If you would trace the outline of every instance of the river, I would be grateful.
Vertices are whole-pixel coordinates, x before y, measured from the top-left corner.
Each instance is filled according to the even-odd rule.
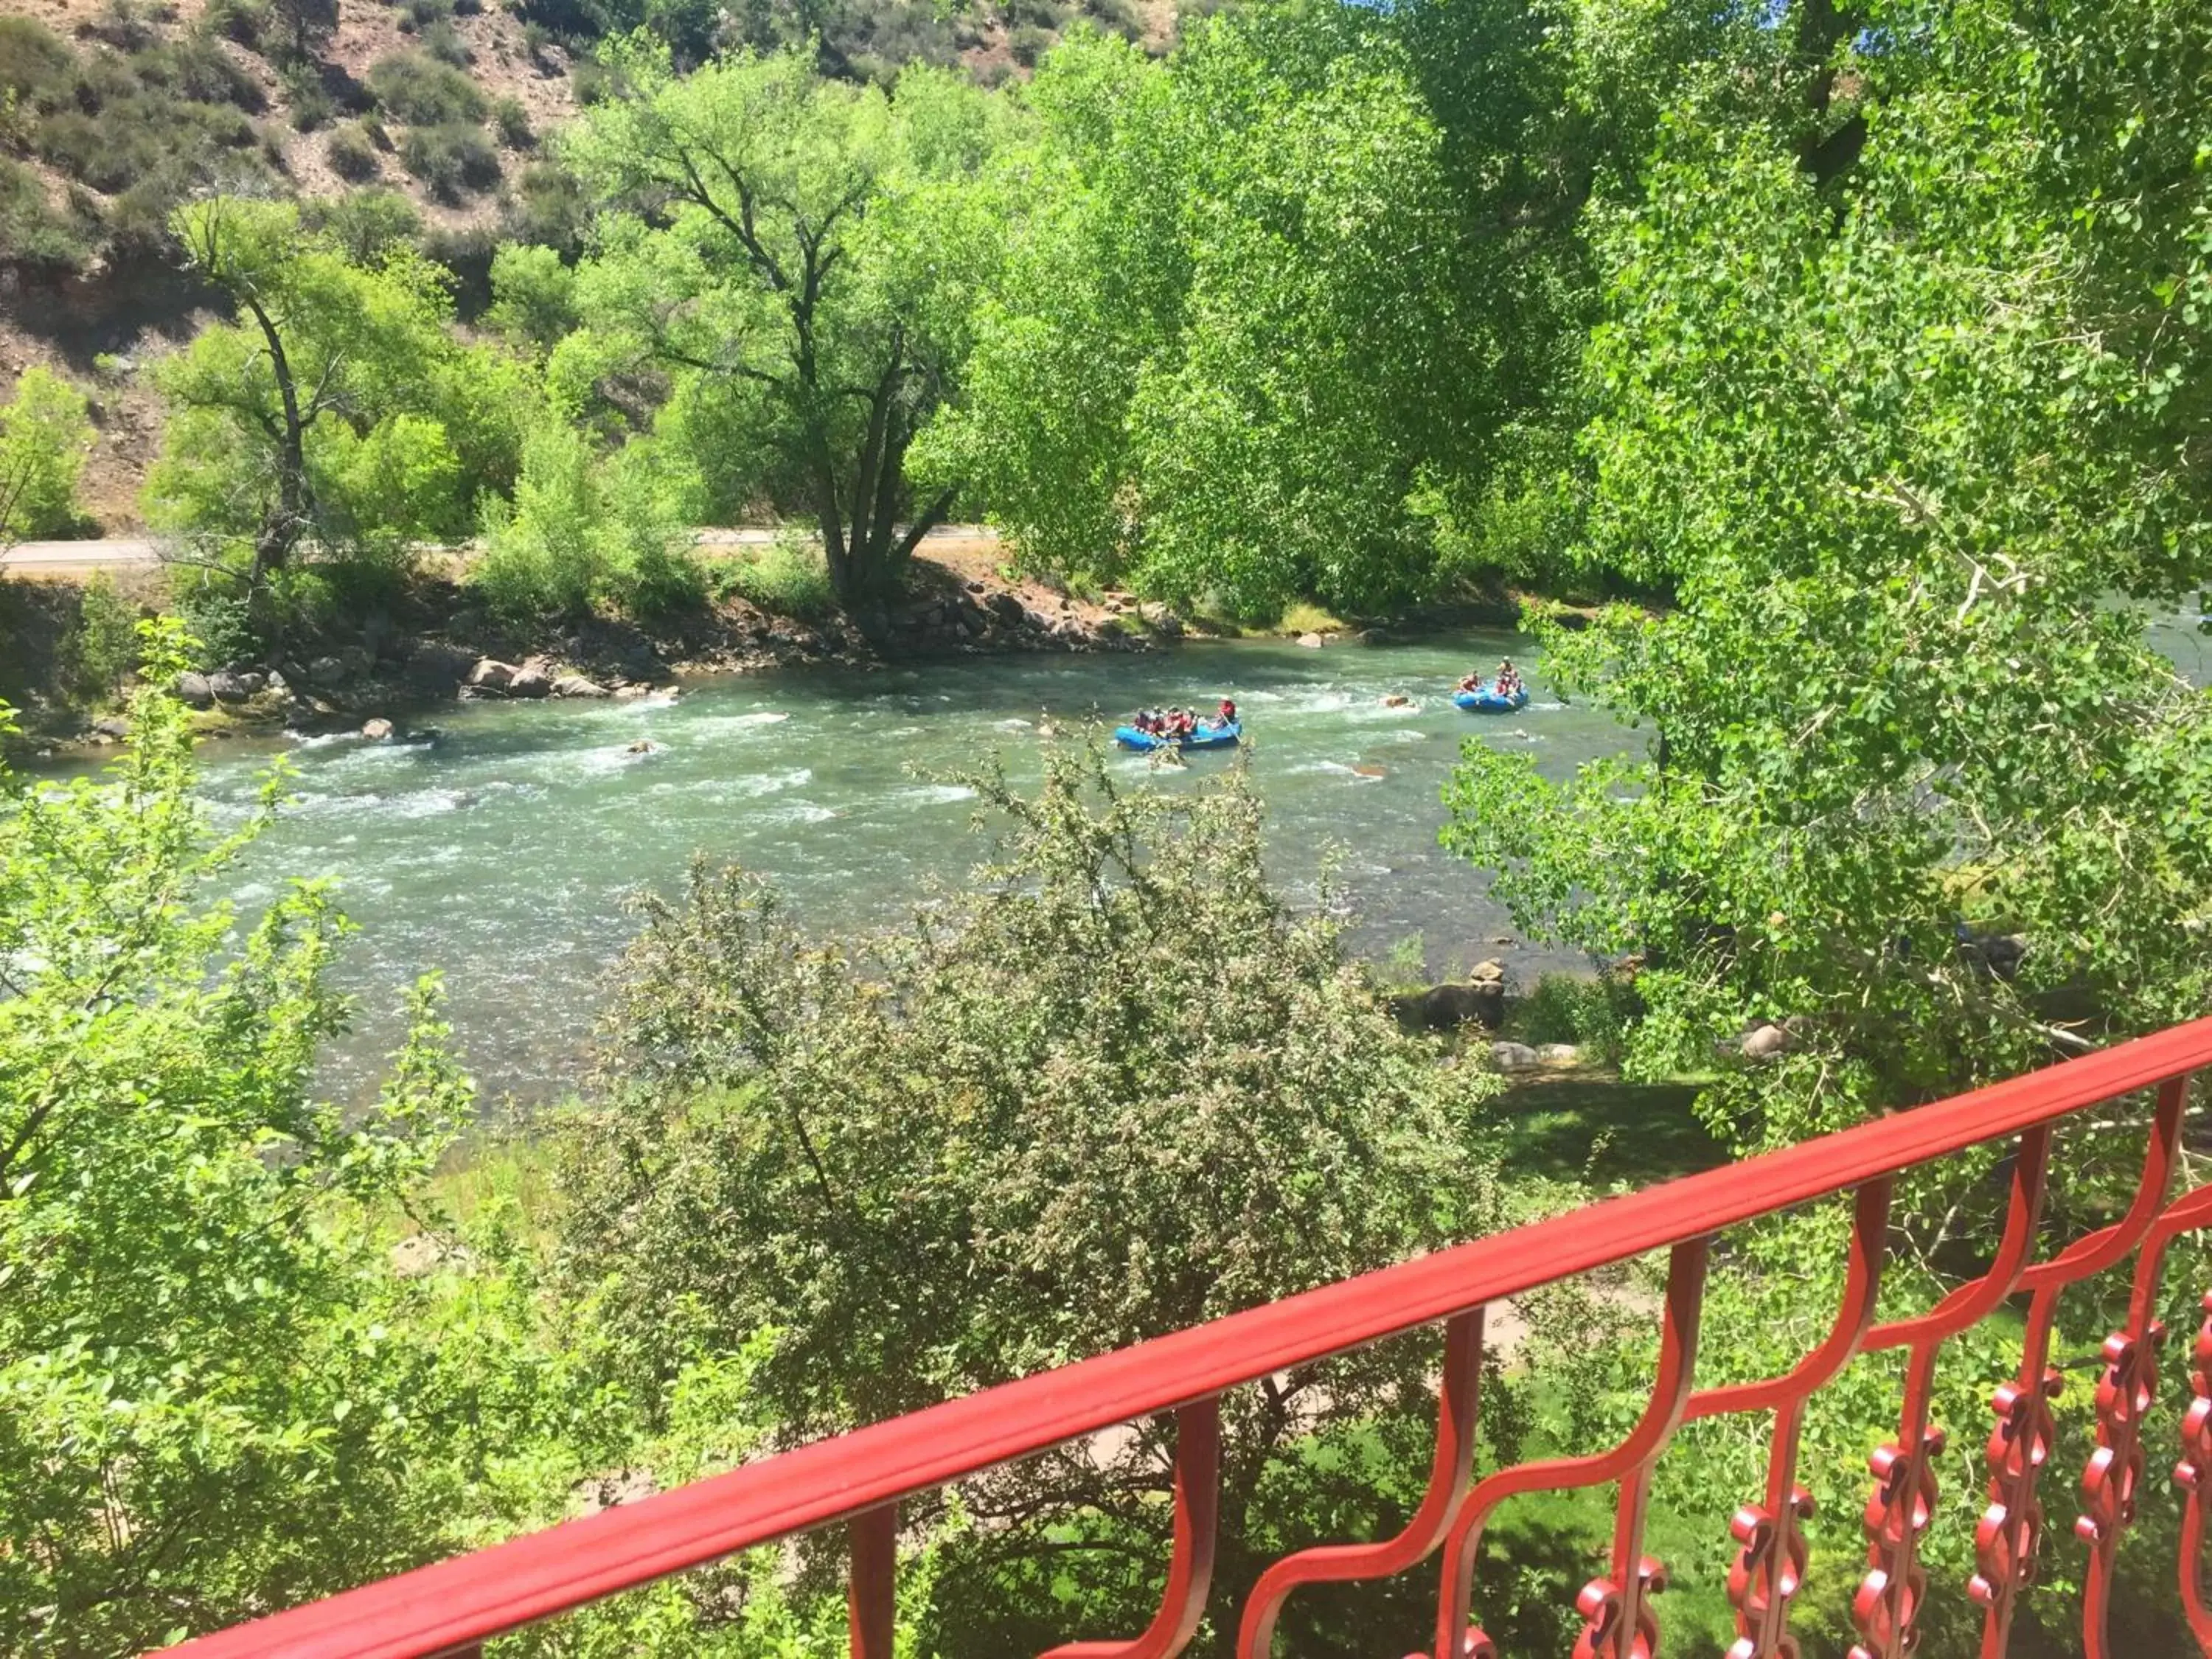
[[[359,932],[345,942],[336,977],[356,1000],[355,1030],[334,1047],[327,1084],[346,1099],[368,1092],[398,1030],[401,988],[425,969],[442,969],[459,1044],[489,1097],[535,1102],[562,1092],[581,1072],[605,970],[634,927],[624,898],[641,888],[674,891],[693,855],[740,863],[775,880],[806,925],[827,932],[896,920],[933,878],[957,880],[983,854],[971,801],[946,775],[997,752],[1017,781],[1035,778],[1040,717],[1071,732],[1143,702],[1206,705],[1231,694],[1245,713],[1252,776],[1267,805],[1271,867],[1293,898],[1313,902],[1323,860],[1334,860],[1358,949],[1379,954],[1418,934],[1430,973],[1441,975],[1498,954],[1522,976],[1579,959],[1497,941],[1514,930],[1485,895],[1486,878],[1438,848],[1439,792],[1464,738],[1527,750],[1553,776],[1622,744],[1627,734],[1595,709],[1565,704],[1545,685],[1534,643],[1509,633],[1480,632],[1413,644],[1309,649],[1279,642],[1194,643],[1160,654],[974,658],[866,672],[807,668],[699,681],[676,701],[469,704],[423,716],[443,734],[435,744],[369,744],[348,737],[222,744],[204,750],[204,787],[220,823],[242,818],[275,750],[289,759],[294,801],[246,858],[235,896],[250,907],[294,878],[331,876]],[[1443,693],[1455,674],[1504,653],[1528,668],[1536,695],[1518,715],[1477,718],[1455,710]],[[1229,756],[1197,756],[1182,775],[1117,754],[1119,775],[1172,788],[1231,764]]]

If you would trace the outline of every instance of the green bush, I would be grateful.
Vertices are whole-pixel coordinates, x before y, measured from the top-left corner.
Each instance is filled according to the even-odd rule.
[[[192,668],[211,670],[255,661],[261,655],[264,645],[251,603],[240,581],[225,570],[193,568],[177,580],[171,600],[189,638],[188,654]]]
[[[16,539],[65,532],[76,527],[78,517],[75,491],[93,435],[85,398],[76,387],[43,366],[33,366],[22,374],[11,400],[0,407],[0,546]]]
[[[551,247],[510,242],[496,249],[489,272],[494,299],[485,320],[511,340],[543,350],[551,347],[576,326],[575,273]]]
[[[823,620],[838,609],[819,544],[804,532],[789,526],[780,529],[773,543],[764,550],[741,549],[734,557],[717,567],[721,586],[773,614],[811,621]]]
[[[355,264],[365,266],[379,264],[392,252],[412,243],[422,229],[422,218],[407,198],[393,189],[374,188],[353,190],[342,196],[313,199],[301,204],[302,226],[330,236]],[[373,165],[373,147],[368,152]]]
[[[470,192],[490,187],[498,182],[501,170],[496,149],[481,127],[459,122],[409,128],[402,141],[399,152],[402,166],[441,199],[450,203]]]
[[[368,88],[385,113],[405,125],[423,126],[482,122],[488,106],[483,94],[468,77],[452,66],[412,51],[386,55],[372,65],[366,77]]]
[[[303,133],[315,131],[329,122],[336,112],[336,101],[325,86],[319,70],[311,64],[289,64],[283,73],[292,127]]]
[[[78,615],[65,647],[70,690],[79,699],[97,705],[111,702],[136,665],[139,647],[137,609],[123,601],[106,573],[96,573],[81,592]]]
[[[465,69],[473,60],[473,55],[451,21],[441,20],[428,26],[421,35],[422,48],[432,58],[459,69]]]
[[[107,0],[93,20],[78,25],[79,33],[126,52],[134,52],[152,44],[158,37],[158,25],[150,9],[132,0]]]
[[[22,16],[0,15],[0,103],[11,93],[22,108],[47,114],[70,105],[76,70],[76,55],[64,40],[36,20]]]
[[[79,267],[90,253],[91,237],[85,223],[52,208],[44,185],[36,174],[16,161],[0,156],[0,262],[24,268],[64,270]]]
[[[248,50],[259,50],[270,30],[270,8],[266,0],[208,0],[203,13],[204,25]]]
[[[400,14],[398,27],[404,32],[413,32],[451,18],[456,13],[453,0],[402,0],[398,9]]]
[[[506,95],[497,99],[493,106],[492,119],[501,143],[514,149],[528,149],[536,143],[527,109],[517,97]]]
[[[1199,791],[1119,789],[1098,755],[1048,749],[1041,788],[1017,796],[993,773],[965,779],[1002,829],[993,864],[879,935],[828,941],[806,938],[763,882],[701,866],[685,898],[647,904],[645,931],[622,964],[603,1050],[624,1085],[573,1125],[562,1170],[564,1263],[599,1294],[620,1376],[651,1398],[692,1352],[734,1352],[769,1328],[754,1395],[795,1440],[899,1413],[1389,1263],[1498,1225],[1500,1205],[1482,1122],[1497,1081],[1477,1066],[1446,1066],[1394,1024],[1342,953],[1334,925],[1278,895],[1263,865],[1260,806],[1239,774]],[[1131,1442],[1082,1467],[1030,1465],[962,1488],[974,1526],[938,1539],[936,1593],[915,1618],[918,1653],[1002,1653],[1079,1597],[1085,1624],[1140,1623],[1158,1592],[1140,1574],[1086,1582],[1068,1547],[1137,1536],[1102,1513],[1132,1500],[1156,1536],[1168,1474],[1154,1448]],[[1224,1465],[1252,1473],[1225,1483],[1218,1522],[1222,1556],[1249,1562],[1279,1534],[1284,1492],[1258,1472],[1299,1462],[1301,1443],[1332,1430],[1426,1448],[1434,1410],[1419,1380],[1436,1347],[1390,1343],[1297,1376],[1298,1409],[1224,1412]],[[1348,1655],[1376,1647],[1297,1632],[1285,1652]],[[1341,1471],[1346,1498],[1373,1478],[1372,1455]]]
[[[1054,43],[1055,37],[1050,30],[1033,25],[1023,25],[1011,31],[1008,39],[1008,50],[1016,61],[1026,67],[1034,67]]]
[[[1563,974],[1544,974],[1515,1012],[1512,1027],[1516,1038],[1530,1044],[1571,1043],[1584,1047],[1593,1060],[1618,1060],[1626,1028],[1639,1006],[1632,985],[1610,976],[1591,979]]]
[[[325,140],[325,153],[331,168],[341,179],[357,184],[376,176],[380,166],[377,148],[361,123],[347,123],[334,129]]]

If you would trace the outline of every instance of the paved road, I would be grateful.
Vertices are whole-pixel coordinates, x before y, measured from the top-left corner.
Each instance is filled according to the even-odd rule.
[[[151,538],[118,538],[100,540],[26,542],[0,555],[0,572],[31,576],[72,574],[96,569],[150,566],[158,562],[160,544]],[[772,544],[776,532],[769,529],[707,529],[697,532],[696,544],[710,557],[717,548]],[[927,542],[957,541],[991,542],[998,538],[988,526],[957,525],[939,526],[927,533]]]

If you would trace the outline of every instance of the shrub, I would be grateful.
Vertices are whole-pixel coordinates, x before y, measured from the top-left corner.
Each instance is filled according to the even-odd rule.
[[[392,252],[411,243],[422,232],[422,219],[410,201],[396,190],[373,188],[353,190],[342,196],[313,199],[301,204],[301,224],[331,237],[354,264],[366,266],[379,264]]]
[[[993,864],[885,933],[855,940],[811,940],[791,923],[775,891],[740,872],[698,870],[686,898],[645,904],[646,928],[622,966],[605,1048],[623,1087],[572,1127],[562,1167],[564,1264],[601,1294],[620,1373],[650,1394],[693,1352],[731,1352],[769,1327],[755,1395],[795,1439],[884,1417],[1389,1263],[1498,1224],[1495,1175],[1477,1137],[1496,1081],[1474,1066],[1443,1067],[1382,1012],[1324,917],[1296,913],[1269,883],[1258,805],[1241,775],[1194,792],[1119,788],[1099,756],[1048,748],[1038,793],[1016,796],[994,772],[963,779],[1005,829]],[[937,1591],[917,1652],[999,1652],[971,1620],[1046,1608],[1069,1587],[1069,1546],[1127,1536],[1098,1511],[1140,1493],[1147,1527],[1167,1478],[1154,1448],[1129,1442],[1085,1467],[1026,1465],[961,1487],[973,1527],[939,1540]],[[1436,1350],[1425,1342],[1387,1345],[1293,1376],[1297,1410],[1224,1412],[1224,1493],[1218,1519],[1222,1556],[1248,1562],[1279,1516],[1280,1488],[1252,1477],[1316,1435],[1360,1433],[1387,1447],[1432,1419],[1419,1379]],[[1122,1607],[1085,1606],[1108,1629],[1155,1593],[1139,1577]],[[1358,1653],[1358,1641],[1305,1639],[1288,1652]]]
[[[82,589],[77,617],[66,646],[70,687],[78,698],[98,705],[111,702],[136,664],[138,648],[136,609],[123,600],[105,572],[95,574]]]
[[[125,52],[136,52],[152,44],[158,37],[158,29],[149,11],[132,0],[107,0],[95,17],[77,25],[77,33],[82,37],[95,40]]]
[[[204,671],[257,660],[264,646],[254,617],[253,607],[240,581],[223,571],[195,568],[177,581],[172,603],[188,635],[190,665]]]
[[[86,228],[71,216],[56,211],[49,203],[46,188],[40,177],[19,163],[0,156],[0,262],[23,268],[64,270],[80,266],[91,251]]]
[[[571,255],[580,248],[590,209],[579,179],[565,167],[555,161],[536,161],[525,167],[512,198],[506,205],[505,230],[507,240],[539,244]]]
[[[295,130],[304,133],[315,131],[330,121],[336,112],[337,105],[316,66],[302,64],[288,64],[282,75],[289,108],[289,121]]]
[[[535,142],[527,109],[517,97],[505,95],[496,100],[493,106],[492,119],[501,143],[514,149],[529,149]]]
[[[415,52],[392,53],[378,60],[368,70],[367,82],[382,111],[404,125],[425,126],[482,121],[486,112],[486,100],[471,81],[454,68]]]
[[[816,622],[834,614],[837,605],[830,583],[824,556],[813,538],[792,526],[783,526],[766,550],[744,550],[722,567],[726,586],[768,612]]]
[[[15,539],[66,532],[76,525],[76,489],[93,435],[85,398],[73,386],[41,365],[25,370],[9,404],[0,407],[0,546]]]
[[[518,625],[584,613],[606,581],[607,564],[600,538],[601,507],[587,446],[580,433],[558,422],[546,423],[528,437],[513,503],[492,497],[484,503],[483,526],[484,552],[471,574],[495,614]]]
[[[376,147],[361,122],[343,124],[332,131],[325,140],[325,154],[331,168],[341,179],[357,184],[376,176],[380,166]]]
[[[404,31],[411,32],[451,18],[456,13],[453,0],[403,0],[398,8],[400,12],[399,27]]]
[[[1592,1060],[1618,1060],[1626,1027],[1639,1006],[1632,985],[1611,977],[1588,979],[1564,974],[1545,974],[1521,1004],[1512,1022],[1516,1036],[1528,1043],[1573,1043],[1588,1048]]]
[[[439,21],[425,29],[421,37],[422,47],[432,58],[456,68],[465,68],[472,60],[473,55],[450,21]]]
[[[205,27],[250,50],[258,50],[268,33],[271,13],[267,0],[208,0],[202,16]]]
[[[512,340],[543,349],[550,348],[576,326],[575,273],[551,247],[510,242],[499,247],[493,257],[489,275],[495,301],[485,316],[490,325]]]
[[[441,199],[451,202],[471,191],[488,188],[499,181],[501,170],[496,149],[481,128],[462,122],[411,127],[402,140],[399,154],[403,167],[432,190]]]
[[[1033,25],[1023,25],[1011,31],[1008,39],[1008,50],[1016,61],[1032,69],[1053,45],[1055,38],[1050,30]]]
[[[0,15],[0,103],[12,92],[21,106],[46,113],[65,106],[71,96],[76,66],[76,54],[66,42],[40,22],[28,17]]]

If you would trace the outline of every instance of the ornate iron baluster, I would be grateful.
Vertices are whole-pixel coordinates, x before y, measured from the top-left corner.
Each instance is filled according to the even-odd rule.
[[[1189,1644],[1203,1618],[1213,1562],[1218,1510],[1219,1419],[1218,1399],[1207,1399],[1178,1410],[1175,1473],[1175,1519],[1170,1567],[1158,1610],[1145,1632],[1132,1640],[1079,1642],[1054,1647],[1042,1659],[1173,1659]]]
[[[1657,1617],[1650,1598],[1666,1589],[1664,1564],[1642,1553],[1642,1541],[1648,1510],[1650,1481],[1655,1454],[1623,1477],[1616,1517],[1611,1577],[1592,1580],[1577,1596],[1577,1609],[1586,1623],[1573,1651],[1573,1659],[1654,1659],[1661,1640]]]
[[[1976,1531],[1977,1571],[1969,1583],[1969,1595],[1986,1610],[1982,1649],[1985,1659],[2005,1653],[2017,1595],[2033,1583],[2044,1517],[2043,1506],[2034,1492],[2037,1478],[2052,1448],[2056,1427],[2049,1402],[2059,1396],[2063,1384],[2058,1373],[2046,1364],[2049,1322],[2044,1298],[2037,1298],[2019,1377],[1996,1390],[1991,1407],[1998,1420],[1984,1453],[1990,1470],[1990,1501]]]
[[[1786,1632],[1790,1603],[1802,1583],[1807,1551],[1800,1524],[1814,1512],[1811,1497],[1795,1481],[1804,1407],[1808,1397],[1846,1365],[1863,1340],[1874,1314],[1885,1249],[1892,1181],[1883,1176],[1856,1191],[1846,1284],[1836,1318],[1824,1342],[1784,1376],[1763,1382],[1721,1387],[1695,1395],[1685,1413],[1686,1423],[1719,1414],[1772,1409],[1776,1412],[1764,1502],[1739,1508],[1730,1527],[1741,1547],[1729,1579],[1729,1597],[1735,1609],[1738,1636],[1726,1659],[1795,1659],[1797,1648]]]
[[[2212,1606],[2208,1606],[2202,1570],[2203,1547],[2208,1535],[2207,1509],[2212,1503],[2212,1291],[2206,1291],[2200,1304],[2203,1316],[2193,1350],[2191,1378],[2193,1398],[2180,1430],[2183,1455],[2173,1476],[2186,1492],[2179,1542],[2179,1579],[2185,1611],[2191,1629],[2205,1655],[2212,1656]]]
[[[1469,1622],[1474,1565],[1486,1520],[1498,1504],[1513,1496],[1540,1490],[1571,1490],[1633,1475],[1638,1479],[1665,1447],[1690,1400],[1710,1238],[1699,1238],[1676,1244],[1670,1255],[1657,1377],[1645,1413],[1628,1436],[1609,1452],[1589,1456],[1529,1462],[1492,1474],[1476,1486],[1456,1517],[1444,1547],[1433,1659],[1460,1659],[1492,1650],[1488,1637]],[[1630,1502],[1626,1485],[1621,1502]],[[1634,1565],[1641,1579],[1641,1560]]]
[[[1431,1474],[1421,1503],[1404,1528],[1392,1539],[1376,1545],[1326,1547],[1303,1551],[1273,1565],[1255,1585],[1242,1616],[1236,1650],[1238,1659],[1267,1659],[1282,1605],[1293,1589],[1303,1584],[1382,1577],[1401,1571],[1434,1552],[1469,1487],[1476,1433],[1484,1314],[1480,1308],[1448,1322],[1439,1400],[1438,1427]]]
[[[1942,1342],[1990,1313],[2021,1281],[2039,1223],[2051,1137],[2047,1123],[2023,1131],[2014,1162],[2005,1232],[1990,1268],[1979,1279],[1955,1289],[1926,1313],[1879,1328],[1865,1340],[1868,1352],[1905,1346],[1909,1352],[1899,1434],[1869,1458],[1876,1485],[1864,1510],[1869,1567],[1853,1601],[1853,1618],[1861,1638],[1850,1651],[1850,1659],[1902,1659],[1914,1646],[1918,1608],[1925,1590],[1925,1572],[1917,1561],[1919,1540],[1931,1521],[1937,1492],[1933,1462],[1946,1443],[1943,1431],[1927,1421],[1934,1369]]]

